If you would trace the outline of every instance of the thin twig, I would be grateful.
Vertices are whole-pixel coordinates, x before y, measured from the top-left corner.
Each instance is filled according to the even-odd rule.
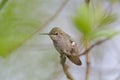
[[[89,50],[86,54],[86,66],[87,64],[86,69],[86,78],[85,76],[86,80],[90,79],[89,78],[90,70],[90,57]],[[88,49],[89,43],[90,42],[86,40],[85,44],[85,48]]]
[[[65,64],[66,59],[66,55],[62,54],[61,54],[60,58],[62,67],[63,67],[63,70],[66,76],[69,80],[74,80],[71,74],[69,73],[67,64]]]
[[[59,9],[56,11],[54,15],[45,22],[45,24],[44,24],[38,29],[36,30],[38,31],[36,31],[29,36],[27,40],[33,36],[33,35],[41,30],[46,27],[56,18],[57,18],[60,13],[64,8],[66,5],[70,0],[64,0],[64,1],[61,5]]]
[[[81,56],[87,54],[87,52],[88,52],[96,46],[97,46],[105,42],[106,41],[107,41],[112,38],[111,37],[107,38],[103,40],[97,41],[96,43],[92,45],[82,53],[78,55],[75,56]]]
[[[54,19],[58,17],[58,16],[64,8],[66,6],[64,5],[68,5],[66,4],[71,0],[64,0],[64,1],[61,5],[59,9],[56,11],[54,15],[45,22],[45,24],[44,24],[40,27],[28,37],[23,41],[24,42],[19,44],[13,49],[15,49],[21,46],[22,44],[23,46],[23,43],[27,41],[29,39],[35,34],[41,30],[49,25]],[[12,52],[11,50],[10,52]]]
[[[115,33],[113,36],[109,36],[108,38],[101,40],[92,45],[88,48],[88,42],[86,45],[86,50],[78,56],[81,56],[86,54],[86,61],[87,65],[86,72],[86,80],[90,79],[89,78],[90,70],[90,56],[89,51],[94,48],[94,47],[103,43],[106,41],[107,41],[116,35]]]
[[[91,62],[90,64],[90,56],[89,52],[87,52],[86,57],[86,62],[87,66],[86,71],[86,80],[90,79],[89,78],[90,70],[91,72],[90,66]]]
[[[44,23],[42,28],[44,28],[47,26],[60,14],[61,11],[63,10],[67,3],[71,0],[64,0],[64,2],[61,4],[61,6],[56,12],[48,21],[47,20],[45,24]],[[41,28],[40,29],[41,29]]]
[[[103,40],[101,40],[92,45],[88,48],[88,44],[89,45],[86,41],[86,50],[81,54],[79,56],[85,55],[86,53],[86,62],[87,66],[86,71],[86,80],[90,79],[89,78],[90,70],[90,56],[89,51],[96,46],[99,45],[108,40],[112,38],[110,37],[107,38]]]
[[[86,52],[88,52],[96,46],[98,46],[103,43],[118,35],[119,33],[120,35],[120,32],[116,32],[118,33],[111,35],[113,36],[110,36],[105,39],[98,41],[97,42],[93,44],[83,52],[77,55],[73,55],[76,56],[82,56],[86,54],[88,53]]]

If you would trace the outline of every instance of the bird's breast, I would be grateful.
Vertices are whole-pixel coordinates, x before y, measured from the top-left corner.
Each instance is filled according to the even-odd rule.
[[[53,41],[54,45],[56,49],[59,53],[66,53],[63,51],[70,51],[71,46],[69,41],[67,40],[69,39],[60,39],[56,41]]]

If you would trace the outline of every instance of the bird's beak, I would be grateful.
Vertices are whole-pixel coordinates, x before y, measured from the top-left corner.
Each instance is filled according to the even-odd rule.
[[[48,33],[40,33],[40,35],[51,35]]]

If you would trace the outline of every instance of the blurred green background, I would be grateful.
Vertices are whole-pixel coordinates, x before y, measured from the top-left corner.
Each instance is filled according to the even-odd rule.
[[[120,45],[119,47],[120,36],[115,35],[119,33],[120,28],[119,21],[120,5],[119,0],[91,0],[91,2],[89,6],[82,0],[73,0],[75,1],[69,0],[0,0],[0,80],[67,80],[67,79],[65,75],[59,62],[60,62],[59,57],[60,56],[58,52],[54,49],[52,42],[48,36],[45,36],[39,35],[39,33],[48,32],[54,27],[58,27],[62,28],[65,32],[72,36],[78,44],[80,49],[82,47],[84,48],[87,41],[89,43],[88,47],[89,46],[93,43],[94,43],[105,38],[117,36],[116,37],[112,39],[99,46],[95,47],[90,53],[91,53],[91,68],[90,79],[88,80],[120,80],[120,61],[119,57],[120,57],[119,51]],[[73,64],[72,64],[68,59],[66,63],[69,65],[70,74],[71,73],[75,79],[76,80],[85,80],[85,71],[86,69],[85,56],[81,56],[83,64],[82,66],[77,66]]]

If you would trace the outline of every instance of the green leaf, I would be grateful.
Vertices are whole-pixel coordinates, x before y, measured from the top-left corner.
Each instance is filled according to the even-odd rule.
[[[94,26],[92,24],[92,20],[90,18],[91,14],[93,13],[89,7],[87,5],[83,4],[83,6],[82,4],[78,10],[77,14],[75,15],[73,21],[74,19],[74,23],[75,25],[78,29],[79,31],[80,29],[80,33],[81,31],[83,35],[89,35],[90,32],[91,34],[92,28],[90,27]]]
[[[26,39],[34,32],[38,29],[40,25],[40,21],[39,21],[36,19],[32,17],[30,17],[33,13],[30,12],[35,8],[32,8],[36,6],[33,6],[29,5],[32,4],[33,2],[33,4],[38,2],[39,1],[35,1],[29,0],[29,4],[27,0],[24,0],[23,3],[19,3],[19,1],[17,0],[16,1],[10,0],[5,7],[4,6],[0,13],[0,56],[6,56],[18,46]]]
[[[99,23],[99,27],[105,27],[110,24],[116,21],[116,19],[117,19],[115,14],[109,14],[104,17],[102,19],[102,16]]]
[[[109,33],[109,31],[105,29],[108,25],[116,21],[116,17],[115,14],[109,13],[110,14],[106,14],[106,10],[101,7],[99,6],[101,5],[94,5],[95,7],[94,9],[93,6],[82,4],[79,8],[73,19],[74,21],[75,26],[83,35],[83,37],[88,38],[86,39],[93,40],[95,38],[96,40],[96,36],[98,38],[103,36],[103,37],[108,34],[109,36],[111,32],[111,30]],[[114,31],[113,32],[114,34]]]
[[[6,2],[5,6],[2,7],[0,13],[0,56],[9,56],[7,55],[11,53],[9,52],[11,52],[24,42],[25,40],[29,38],[31,34],[35,32],[40,26],[41,25],[40,20],[35,16],[40,14],[36,9],[41,2],[40,0],[28,0],[30,1],[26,0],[10,0]],[[32,15],[35,14],[36,14],[36,15]]]
[[[89,37],[93,35],[91,34],[94,34],[94,29],[96,28],[96,24],[97,26],[101,20],[101,16],[102,18],[104,14],[104,10],[102,9],[100,8],[102,7],[96,6],[98,7],[94,8],[91,6],[89,6],[84,4],[80,6],[78,10],[76,15],[75,15],[73,20],[74,20],[75,27],[85,36]]]
[[[99,31],[97,32],[96,30],[96,34],[92,37],[95,37],[92,39],[94,39],[107,38],[112,37],[118,34],[120,34],[120,32],[115,30],[101,30],[103,31]]]
[[[58,8],[60,8],[61,3],[63,3],[63,1],[51,0],[6,0],[6,3],[5,1],[3,5],[1,2],[2,6],[0,10],[0,56],[7,56],[22,44],[37,32],[40,31],[41,27],[43,28],[43,26],[50,18],[51,20],[52,14],[53,16]],[[55,4],[58,3],[59,1],[59,4]]]

